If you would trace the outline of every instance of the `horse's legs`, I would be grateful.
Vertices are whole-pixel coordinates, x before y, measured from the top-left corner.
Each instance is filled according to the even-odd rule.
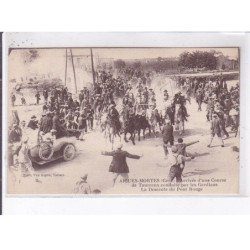
[[[149,136],[151,136],[151,126],[148,127],[149,131]],[[153,132],[155,135],[155,127],[153,127]]]
[[[124,131],[124,141],[127,142],[128,142],[127,137],[126,139],[127,131]]]
[[[121,143],[121,136],[119,131],[118,130],[117,134],[120,140]]]
[[[114,142],[114,134],[110,134],[110,141],[112,146],[112,150],[113,150]]]
[[[183,135],[184,133],[184,121],[181,122],[182,125],[182,129],[180,131],[180,135]]]
[[[131,140],[132,136],[132,133],[130,131],[130,136],[128,140]]]
[[[135,144],[135,132],[131,132],[131,137],[130,138],[134,146]]]
[[[146,129],[144,127],[143,132],[143,139],[145,139],[145,131]],[[151,135],[151,130],[150,133]]]
[[[153,132],[156,139],[157,136],[156,132],[157,126],[157,125],[154,125],[152,129],[153,129]]]

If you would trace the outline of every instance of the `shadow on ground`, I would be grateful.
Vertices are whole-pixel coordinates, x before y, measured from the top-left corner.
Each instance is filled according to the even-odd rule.
[[[184,173],[183,176],[184,177],[188,177],[198,175],[203,175],[210,174],[217,171],[219,169],[215,168],[214,169],[202,170],[195,169],[194,171]]]

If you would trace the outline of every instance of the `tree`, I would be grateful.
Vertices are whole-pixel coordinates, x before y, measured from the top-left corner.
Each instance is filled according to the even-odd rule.
[[[191,53],[187,52],[184,52],[180,55],[178,65],[182,67],[192,69],[197,68],[201,68],[210,69],[208,70],[216,69],[217,65],[217,59],[214,51],[207,52],[205,51],[195,51]]]
[[[141,67],[142,66],[140,61],[135,62],[133,64],[133,68],[136,69],[140,69]]]
[[[115,68],[119,69],[119,70],[126,67],[126,65],[125,61],[124,61],[120,59],[119,59],[115,61],[114,64]]]

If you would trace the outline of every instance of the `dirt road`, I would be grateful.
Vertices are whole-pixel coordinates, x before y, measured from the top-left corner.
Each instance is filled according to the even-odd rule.
[[[187,151],[194,153],[198,156],[190,162],[187,162],[183,174],[183,182],[182,187],[178,190],[170,191],[165,189],[164,182],[168,175],[169,169],[168,161],[164,157],[164,152],[162,146],[162,139],[160,135],[156,138],[152,136],[145,139],[139,142],[137,139],[135,147],[131,142],[127,143],[123,142],[124,146],[124,150],[134,154],[143,154],[142,158],[138,160],[128,159],[128,164],[130,169],[129,178],[139,180],[134,187],[132,182],[126,184],[120,183],[113,187],[112,183],[113,174],[108,172],[111,157],[101,155],[101,151],[110,150],[111,146],[100,132],[96,131],[90,132],[85,135],[85,140],[76,142],[78,151],[75,159],[69,162],[58,161],[41,167],[35,171],[36,176],[39,182],[35,182],[33,178],[28,177],[20,184],[15,183],[15,176],[11,173],[8,174],[9,184],[8,193],[14,193],[37,194],[72,194],[76,183],[85,173],[88,173],[88,182],[92,189],[98,189],[104,194],[114,194],[118,193],[125,194],[211,194],[215,191],[217,195],[223,193],[232,194],[236,194],[238,190],[239,162],[237,161],[238,153],[234,152],[231,147],[239,144],[239,137],[235,137],[231,133],[229,139],[225,140],[225,148],[220,148],[218,140],[215,139],[211,148],[206,148],[210,138],[210,124],[206,120],[205,105],[202,106],[202,111],[198,112],[198,107],[194,100],[187,104],[187,109],[190,116],[186,126],[186,130],[183,137],[185,142],[190,142],[198,139],[200,142],[189,147]],[[156,92],[161,92],[162,88],[167,88],[171,94],[173,86],[169,79],[159,82],[156,81],[153,85]],[[25,109],[20,118],[27,120],[35,111],[40,112],[40,107],[19,107],[18,110]],[[195,188],[189,190],[190,184],[185,187],[186,183],[196,182]],[[180,136],[175,132],[175,141]],[[143,192],[144,184],[146,188]]]

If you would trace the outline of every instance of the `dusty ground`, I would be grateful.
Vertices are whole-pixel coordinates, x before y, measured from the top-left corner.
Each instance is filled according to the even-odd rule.
[[[197,157],[190,162],[187,162],[183,174],[183,181],[182,185],[173,189],[169,189],[169,185],[166,181],[170,167],[166,159],[164,159],[164,152],[162,146],[162,138],[148,137],[140,142],[136,141],[135,147],[131,142],[127,143],[123,142],[125,150],[133,154],[144,154],[140,160],[127,159],[130,170],[129,178],[137,180],[136,187],[132,187],[132,183],[121,184],[119,181],[115,187],[112,186],[112,174],[108,172],[109,165],[111,161],[111,157],[101,155],[101,151],[111,149],[110,145],[99,131],[89,132],[85,137],[85,141],[81,142],[77,140],[76,145],[78,150],[76,158],[70,162],[57,161],[41,167],[35,170],[39,182],[35,182],[33,178],[27,177],[19,184],[15,182],[15,175],[9,171],[8,178],[8,194],[15,194],[19,193],[26,194],[72,194],[76,183],[83,174],[88,173],[88,181],[92,189],[99,189],[104,194],[147,194],[151,195],[160,194],[236,194],[238,191],[239,161],[237,159],[239,153],[233,152],[231,147],[235,145],[239,145],[239,137],[235,138],[233,134],[230,134],[230,138],[224,141],[226,148],[220,148],[218,140],[215,139],[211,148],[207,148],[210,138],[209,130],[210,124],[206,121],[205,112],[205,104],[202,108],[202,112],[197,112],[197,105],[193,99],[191,105],[187,103],[187,110],[190,115],[188,123],[186,123],[186,131],[183,137],[185,142],[199,140],[200,142],[189,147],[187,151],[196,153]],[[32,114],[40,115],[41,106],[18,106],[17,109],[21,119],[28,120]],[[174,86],[170,84],[169,78],[162,81],[153,83],[156,92],[161,92],[162,88],[167,88],[171,94]],[[195,183],[195,189],[190,190],[191,183]],[[29,99],[32,104],[36,101],[33,96],[33,100]],[[176,141],[179,136],[175,133]]]

